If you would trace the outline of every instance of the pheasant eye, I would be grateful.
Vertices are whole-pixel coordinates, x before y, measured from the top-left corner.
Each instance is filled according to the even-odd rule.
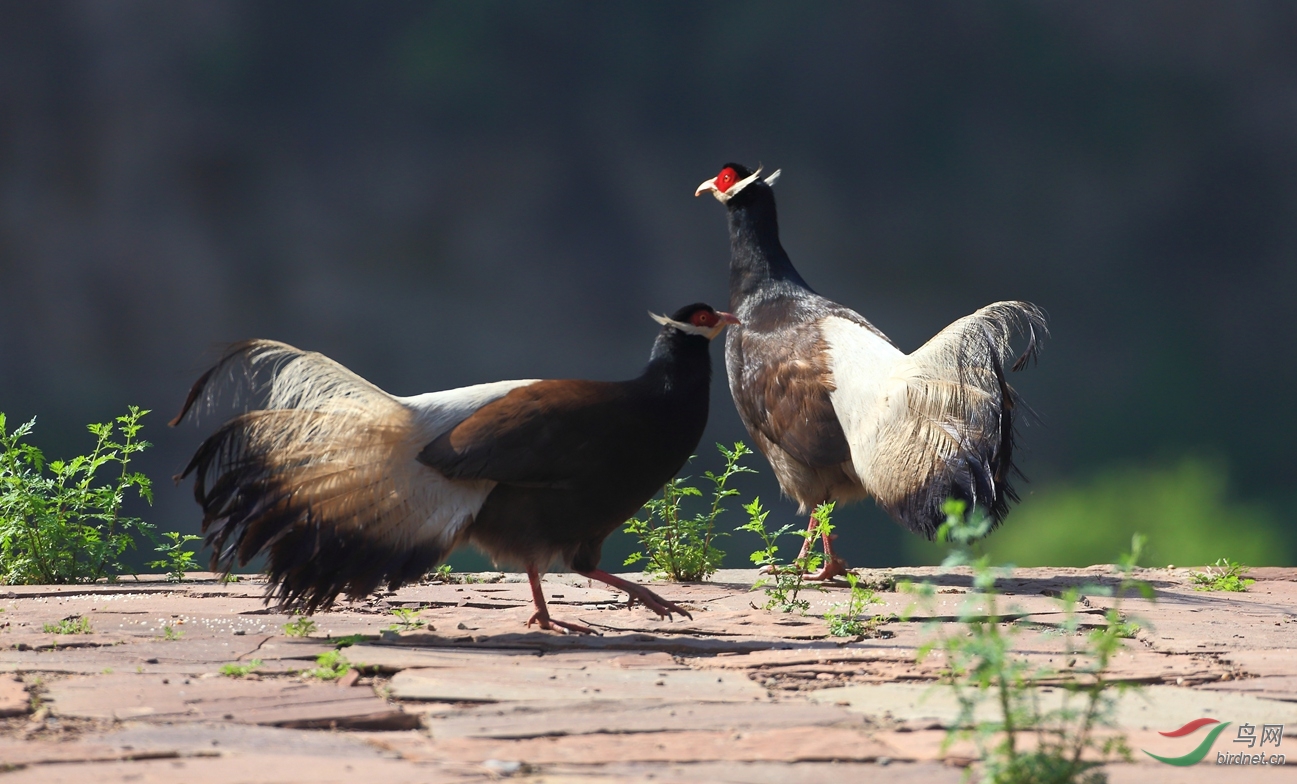
[[[708,327],[713,326],[713,317],[711,313],[707,311],[697,311],[691,319],[691,323],[695,326],[702,327]]]
[[[725,192],[737,181],[737,173],[731,167],[725,167],[716,178],[716,183],[720,191]]]

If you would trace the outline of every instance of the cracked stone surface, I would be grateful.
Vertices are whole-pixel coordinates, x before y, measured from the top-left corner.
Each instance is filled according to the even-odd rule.
[[[932,581],[936,591],[933,607],[880,624],[878,637],[832,638],[822,615],[848,599],[842,584],[802,594],[811,604],[805,616],[764,610],[754,571],[724,570],[706,584],[657,584],[654,590],[690,609],[694,619],[658,619],[642,608],[626,609],[626,596],[572,575],[545,576],[552,616],[594,627],[597,637],[528,630],[530,592],[522,574],[459,575],[465,583],[412,585],[314,615],[304,637],[285,635],[290,617],[264,605],[258,577],[227,584],[200,573],[177,585],[148,576],[107,586],[0,586],[0,769],[11,782],[292,781],[491,781],[818,782],[846,777],[879,782],[958,782],[978,751],[971,742],[942,743],[960,711],[949,689],[936,684],[944,659],[915,653],[936,631],[955,632],[960,613],[985,611],[967,572],[918,568],[858,571],[871,584],[889,586],[897,580]],[[1191,768],[1168,767],[1139,751],[1177,757],[1201,740],[1159,735],[1202,716],[1241,725],[1280,724],[1297,736],[1297,569],[1257,568],[1252,589],[1239,595],[1194,592],[1187,569],[1143,570],[1157,597],[1125,599],[1121,610],[1139,629],[1112,660],[1111,678],[1141,687],[1118,697],[1115,715],[1135,757],[1107,766],[1111,782],[1284,781],[1297,779],[1291,766],[1216,766],[1214,753],[1250,751],[1229,727],[1206,760]],[[1015,652],[1032,666],[1064,672],[1069,665],[1058,595],[1080,588],[1079,633],[1100,624],[1113,599],[1092,587],[1114,585],[1110,567],[1019,570],[1000,584],[999,612],[1015,630]],[[336,681],[302,674],[351,634],[341,653],[354,666]],[[914,596],[887,589],[869,613],[904,615]],[[91,634],[47,633],[45,625],[76,617],[89,619]],[[1037,694],[1043,707],[1060,705],[1065,692],[1047,681]],[[418,609],[417,619],[402,626],[392,609]]]

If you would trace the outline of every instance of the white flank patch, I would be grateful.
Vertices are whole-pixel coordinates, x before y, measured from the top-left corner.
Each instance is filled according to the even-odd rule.
[[[536,383],[536,379],[488,383],[395,399],[415,415],[414,432],[403,444],[391,467],[400,474],[397,483],[409,492],[408,502],[421,510],[426,517],[419,530],[409,532],[415,540],[437,539],[447,546],[453,543],[461,529],[474,518],[496,483],[490,480],[450,479],[416,460],[417,455],[428,444],[482,407],[501,398],[514,389]]]
[[[897,377],[909,357],[871,330],[844,318],[830,316],[819,323],[825,341],[835,389],[830,398],[851,450],[853,467],[870,493],[876,493],[875,468],[879,438],[887,423],[906,417],[905,381]]]
[[[415,427],[420,430],[420,438],[426,438],[421,447],[443,434],[448,429],[485,405],[499,399],[515,389],[537,383],[537,379],[493,382],[406,397],[396,397],[397,401],[414,412],[416,419]]]

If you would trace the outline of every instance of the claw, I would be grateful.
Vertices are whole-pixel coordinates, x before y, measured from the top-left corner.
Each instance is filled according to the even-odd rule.
[[[594,629],[581,625],[552,619],[549,615],[546,603],[544,599],[539,572],[535,566],[529,566],[527,571],[535,605],[537,609],[525,625],[530,628],[533,623],[538,624],[541,630],[553,631],[555,627],[583,634],[597,634]]]
[[[825,561],[820,570],[812,574],[808,574],[803,578],[808,581],[826,581],[847,574],[847,566],[846,561],[838,557],[833,557]]]
[[[672,613],[677,613],[692,620],[692,615],[686,610],[673,602],[669,602],[643,586],[622,579],[598,569],[587,572],[580,572],[585,576],[598,580],[616,588],[626,591],[629,595],[628,608],[637,600],[660,617],[673,619]]]
[[[832,540],[836,538],[836,534],[823,538],[825,561],[818,572],[806,574],[804,579],[810,581],[826,581],[847,574],[847,565],[844,559],[834,555],[832,548]],[[804,541],[798,557],[799,560],[807,558],[811,553],[814,537],[808,535]],[[807,527],[808,532],[813,531],[816,525],[813,515]],[[771,567],[764,567],[761,573],[772,573],[776,570]]]
[[[529,629],[533,623],[537,623],[542,630],[551,631],[556,627],[578,633],[585,634],[598,634],[592,629],[582,625],[558,620],[550,618],[547,613],[542,613],[538,611],[528,621],[526,625]]]

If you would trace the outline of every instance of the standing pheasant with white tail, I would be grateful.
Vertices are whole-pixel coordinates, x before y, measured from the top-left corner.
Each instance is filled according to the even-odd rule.
[[[1015,332],[1026,336],[1027,345],[1010,369],[1019,370],[1035,357],[1046,328],[1043,311],[1028,302],[996,302],[956,321],[911,354],[904,353],[859,313],[815,293],[797,272],[780,242],[772,187],[780,172],[766,178],[733,162],[698,187],[695,196],[710,192],[728,208],[731,245],[730,308],[742,323],[727,335],[726,358],[729,384],[738,412],[758,448],[768,458],[784,493],[798,502],[802,514],[827,501],[849,502],[871,497],[899,523],[931,540],[944,518],[942,508],[947,498],[957,498],[985,511],[997,525],[1017,498],[1011,484],[1015,412],[1020,399],[1006,380],[1005,367],[1013,357],[1011,338]],[[826,564],[812,579],[826,579],[846,571],[825,540]]]
[[[699,302],[655,319],[662,325],[642,375],[628,381],[542,380],[503,381],[407,397],[392,396],[327,357],[273,341],[255,340],[236,345],[195,383],[174,426],[233,369],[243,368],[251,381],[266,380],[266,404],[231,419],[204,441],[179,479],[192,473],[214,570],[227,572],[264,552],[268,557],[269,593],[281,606],[310,612],[333,603],[339,593],[361,598],[384,585],[392,589],[423,576],[457,547],[470,542],[497,561],[522,566],[529,575],[536,612],[528,623],[590,633],[587,627],[550,618],[538,576],[554,562],[622,590],[661,616],[690,613],[646,588],[598,569],[602,543],[681,469],[697,446],[707,420],[711,368],[708,343],[736,319]]]

